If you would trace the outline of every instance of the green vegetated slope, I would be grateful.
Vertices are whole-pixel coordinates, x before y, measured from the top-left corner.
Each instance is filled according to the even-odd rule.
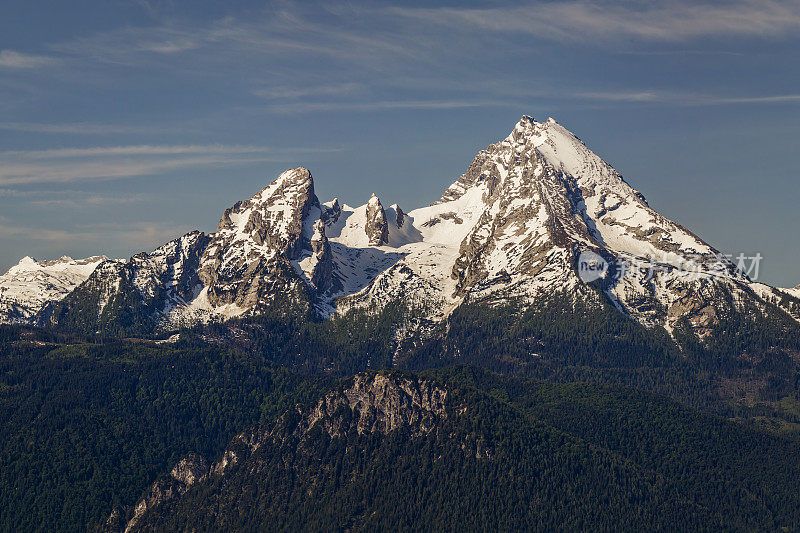
[[[432,432],[418,436],[402,429],[387,434],[357,432],[346,413],[340,414],[348,429],[336,437],[322,431],[312,432],[301,442],[290,431],[279,445],[264,446],[230,473],[194,487],[182,498],[167,503],[147,516],[143,529],[182,530],[232,529],[309,530],[438,530],[442,529],[641,530],[796,529],[800,524],[800,495],[795,489],[800,470],[800,451],[794,441],[756,431],[722,419],[685,408],[672,401],[627,389],[568,384],[554,384],[503,377],[470,367],[454,367],[427,374],[448,390],[448,414]]]
[[[3,345],[0,358],[0,531],[70,531],[91,529],[106,518],[114,505],[134,502],[151,482],[189,451],[211,456],[220,452],[234,433],[259,420],[273,418],[288,407],[315,394],[322,382],[314,378],[301,378],[266,362],[263,358],[211,348],[186,350],[137,344],[117,343],[105,345],[42,346],[31,350]]]

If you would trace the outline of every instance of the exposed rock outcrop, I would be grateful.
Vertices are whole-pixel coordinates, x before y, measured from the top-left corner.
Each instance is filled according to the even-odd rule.
[[[268,287],[278,281],[281,287],[292,286],[292,281],[279,277],[281,261],[297,259],[301,252],[303,241],[302,237],[304,221],[312,209],[320,210],[319,201],[315,195],[312,174],[302,166],[285,172],[272,183],[249,200],[235,204],[225,212],[201,260],[198,275],[207,292],[207,299],[212,307],[234,305],[241,309],[252,309],[264,304],[269,295]]]
[[[405,221],[406,215],[403,211],[399,206],[395,205],[394,207],[396,216],[396,225],[399,229],[403,227]]]
[[[214,474],[223,474],[232,466],[245,459],[267,443],[277,445],[296,439],[302,446],[302,441],[314,428],[319,428],[332,437],[344,437],[347,432],[354,431],[360,435],[367,433],[388,433],[405,427],[414,436],[432,431],[437,423],[447,417],[446,403],[447,391],[430,381],[403,378],[399,376],[369,373],[362,373],[355,376],[351,386],[328,393],[307,412],[297,409],[291,410],[282,416],[272,428],[255,427],[237,436],[218,462],[210,468]]]
[[[136,504],[131,518],[123,525],[123,510],[118,508],[114,509],[101,530],[108,533],[124,531],[126,533],[136,529],[137,525],[146,513],[163,504],[186,493],[194,484],[206,478],[209,472],[209,467],[204,458],[196,454],[191,454],[178,462],[169,474],[156,481]]]
[[[341,205],[339,203],[338,198],[333,198],[335,199],[322,205],[322,211],[320,219],[327,225],[336,223],[341,215],[342,211]]]
[[[303,425],[303,431],[308,431],[317,424],[332,436],[340,436],[350,428],[345,426],[339,410],[344,408],[351,411],[354,418],[354,426],[358,434],[378,432],[385,434],[405,426],[414,434],[426,433],[432,430],[439,418],[446,417],[445,404],[447,392],[428,381],[413,381],[399,377],[379,374],[360,374],[355,377],[352,386],[342,391],[330,393],[323,398],[306,418]]]
[[[124,509],[115,509],[110,515],[103,530],[108,532],[140,530],[143,526],[147,513],[184,494],[194,485],[208,482],[212,476],[227,476],[235,466],[256,471],[259,467],[257,463],[251,464],[257,451],[264,446],[287,447],[295,453],[306,453],[306,440],[313,438],[312,433],[321,430],[333,438],[346,439],[351,432],[360,435],[375,433],[385,434],[402,429],[407,430],[412,437],[432,432],[440,422],[447,418],[447,391],[430,381],[413,379],[392,375],[364,373],[355,376],[351,385],[328,393],[306,412],[296,408],[287,412],[271,427],[254,427],[236,436],[218,461],[210,467],[202,457],[192,454],[180,461],[169,474],[156,481],[136,504],[131,518],[123,525]]]
[[[322,220],[318,220],[314,223],[312,236],[310,240],[314,265],[312,269],[311,282],[314,288],[319,292],[327,292],[338,288],[337,281],[333,277],[333,272],[335,268],[330,244],[325,234],[325,224]]]
[[[369,239],[369,246],[379,246],[389,244],[389,234],[385,211],[378,197],[373,194],[367,203],[366,216],[365,231]]]

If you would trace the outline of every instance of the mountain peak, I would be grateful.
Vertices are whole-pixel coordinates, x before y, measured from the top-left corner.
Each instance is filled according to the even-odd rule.
[[[529,115],[523,115],[520,119],[516,124],[512,132],[512,133],[524,133],[532,131],[542,125],[531,116]]]
[[[291,191],[300,189],[313,191],[313,177],[311,173],[307,168],[301,166],[289,169],[282,173],[266,187],[250,199],[252,203],[262,203],[273,199],[277,195],[291,194]]]
[[[547,124],[557,124],[557,121],[552,117],[548,117],[546,121],[543,123],[538,122],[533,116],[525,114],[520,119],[517,124],[517,126],[522,125],[534,125],[532,126]]]
[[[278,182],[289,180],[308,179],[312,179],[311,172],[306,168],[302,166],[297,166],[299,167],[292,168],[285,171],[281,174],[278,177],[275,181]]]

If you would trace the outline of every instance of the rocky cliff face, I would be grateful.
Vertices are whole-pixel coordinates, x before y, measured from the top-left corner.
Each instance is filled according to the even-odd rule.
[[[95,316],[100,328],[124,316],[158,329],[167,329],[215,317],[224,318],[252,314],[271,302],[276,295],[295,296],[303,291],[302,281],[294,271],[290,262],[316,246],[319,266],[313,279],[319,284],[329,272],[331,263],[324,235],[311,235],[306,221],[312,216],[318,218],[321,210],[313,188],[313,180],[308,169],[298,168],[283,173],[274,182],[247,201],[239,202],[225,211],[215,233],[208,235],[194,231],[150,253],[138,254],[126,262],[107,262],[52,313],[52,323],[69,322],[79,313],[82,322]]]
[[[608,265],[597,281],[603,294],[621,311],[647,326],[660,325],[670,330],[685,318],[698,335],[707,335],[720,314],[732,312],[745,303],[766,305],[745,275],[726,258],[689,231],[652,210],[641,193],[634,189],[611,167],[553,119],[540,123],[525,115],[507,138],[480,152],[463,175],[432,206],[412,211],[407,216],[423,237],[400,248],[408,254],[380,274],[363,291],[340,300],[339,307],[372,306],[397,299],[438,309],[440,318],[464,301],[535,301],[553,292],[563,292],[588,301],[597,301],[595,294],[579,276],[578,263],[582,254],[590,253]]]
[[[202,457],[192,454],[181,460],[169,474],[154,482],[136,504],[128,519],[124,508],[115,508],[106,522],[104,532],[148,530],[147,515],[165,504],[180,498],[193,486],[221,482],[235,470],[247,472],[252,475],[262,469],[257,451],[265,447],[292,450],[293,454],[313,453],[309,443],[320,430],[332,438],[347,440],[349,435],[387,434],[401,430],[408,431],[412,437],[432,432],[447,415],[447,391],[432,382],[389,375],[361,373],[355,376],[350,386],[328,393],[308,411],[293,409],[286,413],[271,427],[254,427],[236,436],[217,462],[209,466]]]
[[[659,324],[670,328],[685,316],[702,335],[715,320],[714,306],[727,306],[723,293],[733,293],[739,298],[747,297],[749,281],[723,256],[686,229],[653,211],[640,193],[628,185],[619,174],[552,118],[542,124],[524,116],[506,139],[480,152],[464,175],[446,191],[438,205],[452,204],[473,190],[480,190],[487,208],[463,240],[453,268],[457,292],[471,299],[515,295],[531,298],[555,288],[578,295],[584,286],[576,275],[575,263],[583,252],[594,253],[608,263],[607,275],[600,280],[606,294],[625,312],[647,325]],[[666,315],[649,310],[667,308]],[[646,267],[646,275],[636,271]]]
[[[237,203],[225,212],[211,241],[203,254],[198,275],[207,291],[207,300],[213,308],[231,304],[242,309],[251,309],[263,303],[270,296],[265,290],[263,279],[280,282],[278,275],[280,262],[297,259],[303,247],[303,224],[312,209],[319,213],[319,202],[316,198],[311,173],[306,169],[301,167],[286,171],[267,187],[249,200]]]
[[[432,430],[438,420],[446,416],[445,406],[448,392],[427,381],[413,381],[398,377],[382,375],[360,374],[354,378],[354,384],[349,388],[326,395],[306,417],[300,427],[306,432],[317,425],[331,436],[341,436],[353,428],[358,434],[373,433],[387,433],[403,428],[408,428],[412,434],[426,433]],[[353,419],[346,422],[341,410],[352,412]]]
[[[398,228],[402,228],[405,221],[406,216],[402,209],[395,204],[392,206],[395,212],[395,223]]]
[[[237,436],[218,462],[211,467],[211,473],[222,475],[266,445],[276,446],[291,442],[302,449],[303,442],[312,431],[321,430],[331,437],[344,438],[351,432],[360,435],[375,433],[385,434],[402,429],[409,431],[411,435],[420,435],[432,431],[438,422],[446,418],[447,391],[437,386],[433,382],[371,373],[362,373],[355,376],[350,386],[327,394],[309,410],[294,409],[284,414],[272,428],[255,427]]]

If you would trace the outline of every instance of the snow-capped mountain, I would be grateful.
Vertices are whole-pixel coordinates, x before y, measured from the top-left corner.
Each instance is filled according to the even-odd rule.
[[[99,264],[108,258],[100,256],[77,260],[65,256],[60,259],[52,261],[37,261],[31,257],[26,257],[0,277],[0,323],[30,323],[47,303],[60,301],[76,287],[87,279]]]
[[[509,300],[531,303],[555,291],[594,301],[606,296],[619,310],[645,325],[660,325],[670,330],[683,318],[701,336],[709,332],[721,313],[752,304],[758,309],[796,294],[752,282],[729,260],[685,228],[658,214],[616,171],[552,118],[542,123],[524,115],[507,138],[478,153],[468,169],[434,204],[405,213],[397,204],[386,207],[374,194],[364,206],[352,207],[335,200],[322,204],[315,195],[312,174],[303,167],[288,170],[256,195],[227,209],[213,235],[193,232],[148,254],[139,254],[126,262],[105,260],[62,301],[44,295],[29,308],[40,307],[37,320],[52,323],[139,323],[165,330],[199,321],[252,315],[277,302],[302,303],[326,318],[356,308],[375,310],[398,300],[432,320],[440,320],[463,302]],[[584,257],[591,257],[603,267],[592,287],[584,282],[579,270]],[[17,294],[41,292],[37,286],[22,284]]]
[[[729,311],[730,302],[763,304],[778,297],[774,288],[750,282],[733,263],[695,235],[651,209],[642,194],[634,189],[612,168],[552,118],[541,124],[525,115],[507,138],[479,153],[466,172],[431,206],[409,212],[407,222],[422,237],[410,243],[397,242],[397,250],[404,257],[380,273],[364,291],[339,299],[336,307],[340,310],[355,305],[377,305],[398,298],[411,303],[427,303],[436,319],[464,301],[520,299],[531,302],[546,294],[561,291],[590,299],[596,296],[577,275],[576,264],[584,251],[594,253],[609,265],[600,281],[603,291],[620,310],[646,325],[661,325],[670,330],[684,317],[700,335],[707,333],[720,312]]]

